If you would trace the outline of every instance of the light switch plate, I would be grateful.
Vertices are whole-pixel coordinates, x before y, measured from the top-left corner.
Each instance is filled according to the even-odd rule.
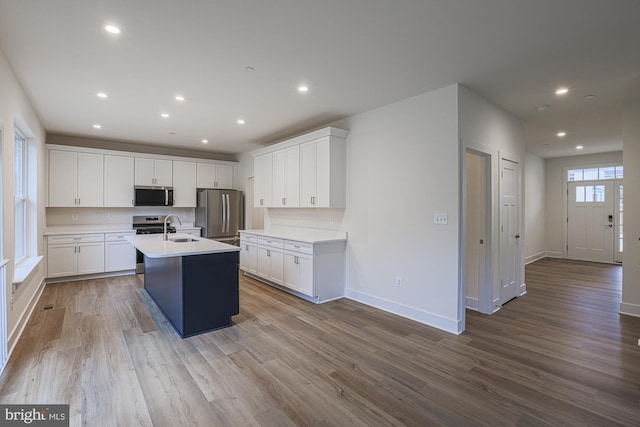
[[[434,224],[441,225],[447,225],[448,223],[448,214],[446,213],[434,213]]]

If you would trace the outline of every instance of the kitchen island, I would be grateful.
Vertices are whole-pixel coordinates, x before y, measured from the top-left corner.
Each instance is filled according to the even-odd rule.
[[[162,234],[125,236],[127,240],[144,255],[144,287],[179,335],[183,338],[232,325],[231,316],[239,313],[239,296],[238,279],[239,247],[182,233],[169,234],[170,238],[164,242]]]

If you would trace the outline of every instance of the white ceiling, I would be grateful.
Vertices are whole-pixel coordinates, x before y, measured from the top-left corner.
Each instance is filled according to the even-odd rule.
[[[576,154],[575,145],[585,145],[581,153],[621,150],[621,112],[624,101],[640,98],[640,24],[640,0],[270,0],[0,0],[0,46],[49,132],[234,154],[310,130],[351,115],[455,83],[462,83],[524,120],[528,151],[546,157]],[[102,29],[108,22],[118,25],[123,31],[116,37]],[[568,86],[570,93],[561,98],[553,94],[558,86]],[[296,89],[301,82],[309,85],[310,91],[300,95]],[[106,101],[95,97],[100,90],[110,94]],[[535,106],[550,104],[548,111],[536,112]],[[563,129],[568,135],[560,140],[554,134]],[[179,104],[173,96],[183,94],[187,100]],[[168,120],[159,117],[164,111],[172,115]],[[583,98],[589,93],[597,96],[590,101]],[[243,126],[236,123],[238,117],[247,120]],[[94,122],[103,125],[100,130],[93,129]]]

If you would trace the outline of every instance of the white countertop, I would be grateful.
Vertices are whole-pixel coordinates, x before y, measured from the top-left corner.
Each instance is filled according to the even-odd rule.
[[[324,230],[299,229],[277,230],[252,229],[254,230],[240,230],[240,233],[249,233],[267,237],[280,238],[280,239],[291,240],[315,244],[316,243],[323,243],[347,241],[347,234],[334,231]]]
[[[139,235],[128,235],[124,238],[145,255],[151,258],[178,257],[185,256],[205,254],[229,252],[236,252],[241,251],[239,247],[208,239],[198,237],[184,233],[171,233],[169,239],[178,239],[182,238],[193,239],[196,241],[184,242],[175,242],[170,240],[164,241],[161,234]]]

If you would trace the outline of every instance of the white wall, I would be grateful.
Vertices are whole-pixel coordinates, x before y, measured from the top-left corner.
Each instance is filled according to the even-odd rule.
[[[336,126],[351,130],[347,140],[347,203],[342,228],[350,234],[347,249],[347,297],[453,332],[460,331],[459,296],[459,196],[458,85],[453,85],[351,117]],[[433,225],[434,212],[448,212],[448,226]],[[395,287],[395,276],[402,276],[403,287]]]
[[[488,274],[490,289],[480,289],[479,296],[479,310],[484,313],[490,313],[495,310],[500,290],[499,263],[500,256],[499,247],[499,157],[507,155],[522,164],[524,160],[524,129],[522,121],[488,101],[464,86],[460,86],[459,97],[459,118],[460,140],[464,151],[470,149],[484,153],[491,157],[491,227],[492,233],[487,239],[488,248],[492,261]],[[521,284],[520,292],[524,292],[524,264],[522,256],[519,280]],[[524,230],[524,209],[520,211],[521,230]],[[522,239],[526,243],[526,236],[521,231]],[[523,187],[520,196],[524,196]]]
[[[564,243],[565,235],[564,227],[565,221],[564,195],[566,180],[564,168],[571,167],[578,167],[595,165],[622,164],[622,152],[605,153],[547,159],[545,163],[545,188],[546,200],[545,204],[546,240],[546,252],[548,256],[565,257]],[[625,220],[627,220],[629,214],[625,213]],[[627,184],[627,180],[625,176],[625,188]]]
[[[525,222],[524,234],[525,238],[525,263],[532,262],[545,256],[546,245],[545,240],[546,235],[545,230],[546,199],[545,190],[545,160],[538,156],[527,152],[525,155],[524,174],[525,186],[524,194]]]
[[[624,216],[625,220],[624,231],[623,278],[622,301],[619,312],[640,316],[640,170],[638,166],[640,162],[640,102],[626,106],[623,124],[624,168]]]
[[[2,146],[1,150],[2,166],[2,257],[12,260],[7,266],[7,300],[8,322],[7,328],[10,335],[15,331],[17,326],[39,290],[44,281],[44,273],[42,268],[37,269],[27,282],[20,287],[19,291],[14,297],[13,310],[10,303],[12,297],[11,290],[14,271],[14,161],[14,121],[19,121],[28,127],[35,137],[35,149],[28,154],[34,156],[38,172],[36,181],[28,184],[31,197],[36,201],[37,209],[34,215],[37,223],[35,229],[30,233],[31,239],[28,245],[33,255],[41,255],[43,251],[43,243],[41,238],[44,225],[44,178],[43,174],[45,133],[44,129],[28,98],[16,78],[3,53],[0,52],[0,126],[2,126]]]

